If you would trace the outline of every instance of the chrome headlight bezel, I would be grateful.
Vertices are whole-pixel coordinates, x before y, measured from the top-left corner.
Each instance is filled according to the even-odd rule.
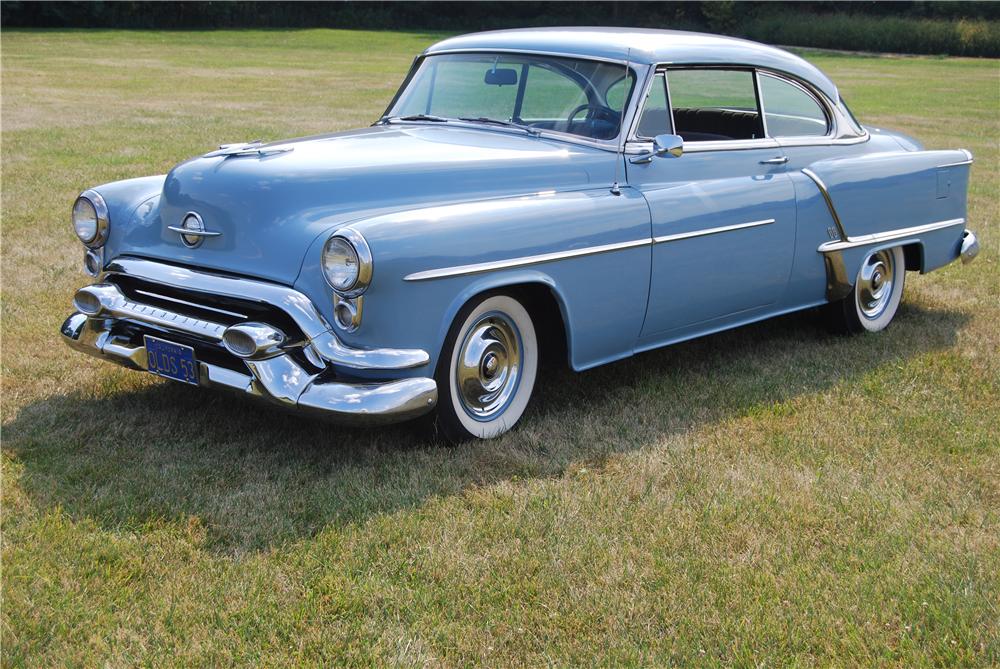
[[[71,220],[75,234],[82,244],[88,248],[93,249],[102,247],[107,241],[109,233],[109,217],[108,208],[105,201],[101,195],[95,191],[88,189],[79,195],[74,202],[71,212]],[[77,205],[82,201],[90,206],[94,213],[96,221],[96,226],[93,236],[86,239],[78,232],[76,215]]]
[[[350,298],[357,297],[366,291],[370,284],[373,272],[373,261],[371,252],[367,242],[361,233],[350,227],[339,229],[330,236],[324,244],[321,252],[320,265],[327,284],[340,296]],[[353,280],[349,283],[339,285],[328,275],[326,258],[332,244],[344,243],[354,253],[357,268]]]

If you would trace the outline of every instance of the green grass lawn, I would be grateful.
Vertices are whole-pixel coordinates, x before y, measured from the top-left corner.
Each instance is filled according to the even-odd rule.
[[[878,336],[828,336],[809,314],[791,316],[648,354],[579,375],[564,372],[542,381],[536,406],[518,430],[494,442],[449,449],[426,444],[410,426],[357,432],[290,416],[232,397],[161,381],[72,353],[57,336],[75,288],[87,282],[68,215],[76,193],[92,184],[157,173],[223,142],[287,137],[367,125],[381,113],[416,53],[439,36],[411,32],[4,32],[2,48],[3,552],[2,650],[4,666],[267,665],[464,666],[468,665],[817,666],[980,666],[1000,663],[1000,145],[1000,65],[994,60],[814,56],[864,122],[904,130],[936,148],[967,148],[974,152],[969,218],[984,247],[977,262],[907,279],[907,294],[893,327]]]

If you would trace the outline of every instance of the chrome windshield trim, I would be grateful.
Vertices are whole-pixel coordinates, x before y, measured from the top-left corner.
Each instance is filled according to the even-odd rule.
[[[811,170],[807,168],[803,168],[801,172],[815,183],[819,190],[825,202],[838,231],[840,237],[840,241],[844,241],[848,240],[848,236],[836,210],[827,187],[820,177]]]
[[[654,237],[653,242],[657,244],[710,235],[767,225],[775,223],[775,219],[772,218],[738,224],[717,227]]]
[[[849,237],[845,240],[826,242],[820,245],[817,250],[822,253],[827,253],[855,247],[876,244],[914,236],[950,227],[966,224],[966,218],[955,218],[922,225],[876,233],[855,237]]]
[[[428,270],[412,273],[404,277],[404,281],[419,281],[482,273],[550,262],[576,257],[612,252],[636,247],[649,245],[652,240],[647,238],[623,242],[568,250],[522,257]]]
[[[558,57],[577,60],[594,61],[625,65],[629,62],[626,58],[616,58],[586,54],[531,49],[479,47],[457,48],[426,50],[422,55],[426,57],[432,57],[438,55],[468,53],[498,53],[532,55]],[[648,66],[647,63],[631,61],[630,65],[643,66]]]

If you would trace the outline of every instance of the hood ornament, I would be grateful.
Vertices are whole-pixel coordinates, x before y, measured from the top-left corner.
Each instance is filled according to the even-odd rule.
[[[293,151],[293,147],[283,146],[265,146],[261,139],[248,142],[225,144],[221,144],[217,150],[204,154],[204,158],[216,157],[249,156],[253,155],[263,156]]]

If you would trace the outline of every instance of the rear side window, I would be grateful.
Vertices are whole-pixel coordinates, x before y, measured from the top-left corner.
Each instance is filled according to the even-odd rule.
[[[749,70],[704,69],[670,69],[666,75],[671,100],[675,132],[686,141],[719,141],[759,139],[764,137],[757,101],[755,82],[753,72]]]
[[[761,100],[764,112],[768,136],[775,137],[825,136],[829,129],[827,116],[814,97],[801,88],[789,82],[767,74],[761,74],[759,79]]]

